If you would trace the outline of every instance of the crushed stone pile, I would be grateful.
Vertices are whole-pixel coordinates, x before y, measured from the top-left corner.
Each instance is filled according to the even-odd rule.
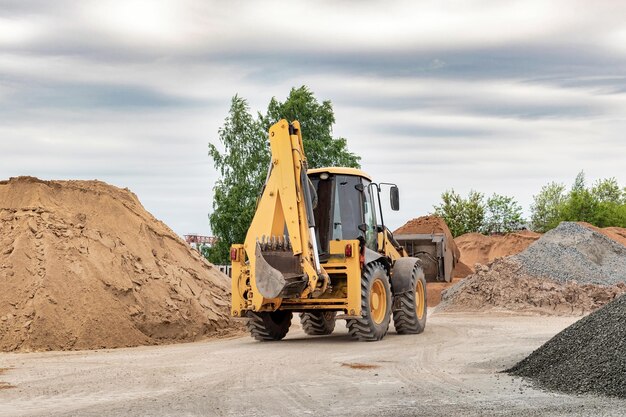
[[[540,238],[541,234],[530,231],[521,231],[500,235],[485,235],[478,233],[468,233],[455,238],[455,242],[461,254],[461,260],[475,272],[475,263],[486,265],[492,262],[498,258],[514,255],[523,251],[530,245]]]
[[[576,394],[591,393],[626,398],[626,296],[622,296],[597,311],[578,321],[555,336],[526,358],[507,371],[510,374],[529,378],[541,387],[552,390]]]
[[[204,337],[226,335],[239,328],[230,322],[228,309],[229,301],[228,279],[192,250],[169,228],[146,211],[132,192],[97,181],[43,181],[30,177],[20,177],[0,182],[0,351],[66,350],[122,347],[196,340]]]
[[[626,246],[626,228],[615,227],[611,227],[599,228],[585,222],[577,222],[577,224],[581,225],[590,229],[594,230],[615,241],[625,246]]]
[[[538,241],[516,256],[522,265],[525,272],[532,276],[545,277],[563,282],[570,281],[603,285],[610,285],[626,281],[626,246],[619,243],[592,229],[573,222],[562,222],[558,227],[546,233]]]
[[[476,272],[444,292],[438,309],[442,311],[489,310],[509,310],[551,314],[574,315],[590,313],[626,292],[626,247],[598,232],[577,223],[563,222],[556,228],[547,233],[519,254],[498,259],[488,266],[479,266]]]

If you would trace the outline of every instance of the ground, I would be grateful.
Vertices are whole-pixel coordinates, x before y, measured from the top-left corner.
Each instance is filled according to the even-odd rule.
[[[417,415],[422,416],[479,416],[488,415],[555,416],[567,415],[616,416],[626,415],[626,401],[592,396],[574,396],[545,392],[534,388],[524,381],[498,372],[517,362],[559,331],[574,322],[576,318],[470,314],[433,314],[423,335],[399,336],[391,329],[384,341],[369,343],[351,341],[342,320],[333,336],[307,338],[297,324],[297,317],[287,338],[283,342],[259,343],[248,337],[164,346],[96,351],[0,354],[0,368],[8,368],[0,377],[10,388],[0,390],[0,416],[287,416],[357,416],[368,415],[391,416]]]

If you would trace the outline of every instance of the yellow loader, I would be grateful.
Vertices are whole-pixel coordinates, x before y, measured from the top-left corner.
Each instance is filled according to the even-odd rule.
[[[333,167],[308,170],[299,123],[281,120],[269,129],[271,160],[266,181],[258,201],[256,211],[244,243],[232,245],[230,255],[232,266],[232,315],[237,318],[247,318],[247,327],[254,339],[266,341],[283,339],[289,330],[294,312],[299,312],[303,330],[310,335],[326,335],[332,333],[337,319],[345,319],[350,335],[359,340],[376,342],[386,335],[392,316],[397,334],[420,334],[426,326],[426,283],[420,260],[408,255],[384,225],[380,195],[382,186],[390,187],[390,203],[393,210],[399,210],[399,192],[397,186],[385,183],[377,184],[363,171],[351,168]]]

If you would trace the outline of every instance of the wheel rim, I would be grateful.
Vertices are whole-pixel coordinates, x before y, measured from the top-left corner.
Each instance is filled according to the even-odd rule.
[[[425,303],[424,301],[425,297],[424,295],[425,293],[423,284],[421,280],[418,280],[417,283],[416,288],[415,301],[417,317],[421,320],[423,318],[425,310]]]
[[[385,317],[386,312],[387,308],[387,302],[386,291],[382,281],[380,279],[376,279],[373,283],[371,289],[370,300],[370,304],[371,316],[373,320],[376,324],[382,323]]]

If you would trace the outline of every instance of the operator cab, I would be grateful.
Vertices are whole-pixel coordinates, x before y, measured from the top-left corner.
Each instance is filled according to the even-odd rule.
[[[375,207],[375,192],[380,192],[377,184],[371,182],[371,178],[361,170],[350,168],[322,168],[307,171],[317,197],[317,203],[313,209],[320,259],[322,263],[326,262],[330,254],[329,249],[331,240],[363,240],[366,247],[374,251],[378,251],[378,225]],[[397,209],[397,191],[397,187],[393,186],[392,193],[392,208]]]

